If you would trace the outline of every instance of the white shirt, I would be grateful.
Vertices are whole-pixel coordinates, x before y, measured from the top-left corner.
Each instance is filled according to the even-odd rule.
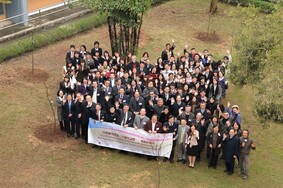
[[[156,131],[155,130],[156,121],[155,124],[153,121],[152,124],[152,131]]]
[[[94,89],[93,93],[92,100],[96,105],[97,101],[97,89],[98,88]]]

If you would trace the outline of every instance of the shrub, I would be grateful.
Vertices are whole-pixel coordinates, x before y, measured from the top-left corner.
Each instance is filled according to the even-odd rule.
[[[280,8],[280,5],[279,1],[273,0],[221,0],[221,2],[222,2],[234,5],[238,5],[242,6],[247,7],[251,5],[255,6],[257,8],[262,12],[267,13],[271,13],[275,11]]]

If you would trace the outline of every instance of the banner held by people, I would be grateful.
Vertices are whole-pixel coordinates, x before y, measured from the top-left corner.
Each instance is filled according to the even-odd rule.
[[[160,134],[150,134],[143,130],[139,129],[137,130],[133,128],[129,127],[125,128],[113,123],[111,123],[96,121],[90,118],[89,120],[88,139],[88,143],[111,148],[142,154],[146,155],[155,156],[169,157],[172,149],[172,145],[173,135],[172,133]]]

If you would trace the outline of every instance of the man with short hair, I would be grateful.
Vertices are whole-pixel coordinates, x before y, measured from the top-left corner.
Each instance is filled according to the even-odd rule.
[[[178,144],[178,158],[177,162],[181,162],[185,163],[186,161],[186,157],[185,142],[187,134],[189,130],[189,125],[188,127],[186,119],[181,119],[180,122],[181,122],[179,126],[178,125],[178,129],[177,138],[176,137]]]
[[[239,164],[241,175],[243,179],[247,179],[249,174],[249,157],[251,149],[255,150],[256,148],[256,146],[253,141],[249,137],[249,131],[246,129],[244,129],[242,133],[242,135],[239,140],[240,140],[239,145],[240,145],[239,150]]]
[[[147,121],[148,122],[150,119],[146,116],[146,112],[145,108],[141,108],[140,112],[137,116],[136,114],[133,125],[135,129],[144,129],[144,127]]]
[[[175,119],[173,115],[170,115],[169,118],[168,122],[165,122],[163,126],[163,129],[164,133],[172,133],[173,135],[173,140],[172,149],[170,154],[169,161],[171,162],[169,163],[174,163],[174,149],[176,145],[176,140],[178,137],[178,123],[175,122]],[[166,162],[168,159],[169,158],[165,158],[164,157],[163,162]]]
[[[127,104],[124,105],[122,110],[121,108],[120,110],[118,105],[116,102],[116,109],[119,109],[118,111],[119,117],[118,115],[117,124],[120,125],[125,128],[128,127],[133,127],[133,121],[134,121],[132,112],[129,111],[129,105]]]

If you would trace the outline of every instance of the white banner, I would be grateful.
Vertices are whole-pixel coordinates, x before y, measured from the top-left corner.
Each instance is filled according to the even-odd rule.
[[[169,158],[172,148],[173,140],[173,133],[159,134],[150,134],[143,130],[137,130],[133,128],[129,127],[125,128],[119,125],[111,123],[106,122],[102,122],[96,121],[90,118],[89,120],[88,137],[88,143],[90,143],[101,146],[106,147],[137,153],[142,154],[153,156],[160,156]]]

